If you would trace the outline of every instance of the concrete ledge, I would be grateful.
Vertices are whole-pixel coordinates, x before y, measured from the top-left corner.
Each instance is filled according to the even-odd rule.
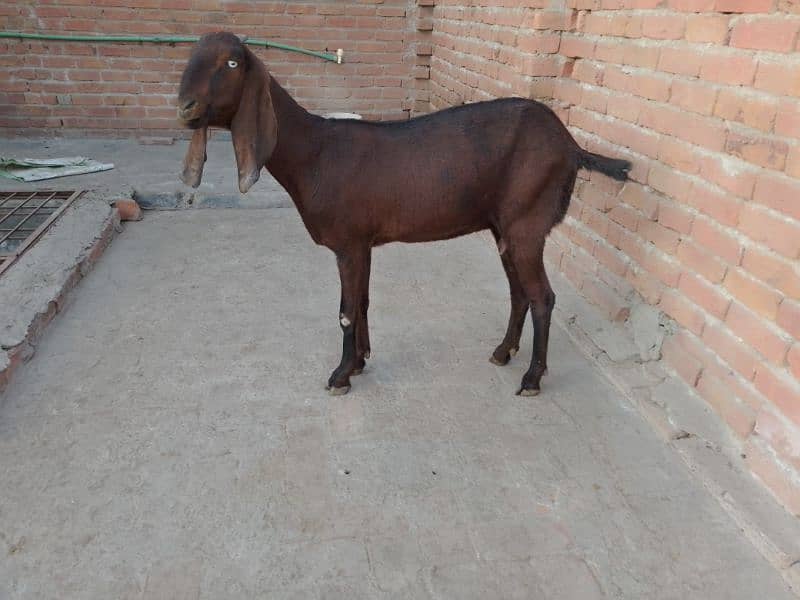
[[[3,319],[0,323],[0,393],[4,390],[16,369],[33,356],[37,342],[45,328],[65,306],[69,293],[90,270],[113,238],[119,227],[119,217],[116,209],[110,207],[107,200],[89,195],[80,198],[69,208],[45,235],[0,278],[0,313]]]

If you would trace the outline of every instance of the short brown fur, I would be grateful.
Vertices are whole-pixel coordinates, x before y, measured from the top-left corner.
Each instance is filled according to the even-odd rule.
[[[531,396],[539,392],[540,380],[547,367],[547,340],[555,298],[544,270],[543,253],[546,236],[566,213],[579,167],[600,171],[619,180],[627,179],[629,163],[583,151],[553,112],[541,103],[526,99],[510,98],[456,107],[407,121],[382,123],[324,119],[307,112],[271,77],[261,61],[232,33],[205,35],[197,45],[183,75],[179,97],[179,118],[196,131],[186,157],[183,181],[199,186],[204,161],[207,126],[231,129],[242,193],[252,187],[264,166],[290,194],[313,240],[335,252],[341,280],[340,322],[343,332],[342,360],[327,382],[333,394],[349,391],[351,376],[361,372],[370,353],[367,313],[371,248],[391,242],[420,242],[447,239],[489,228],[496,239],[511,290],[511,311],[507,333],[490,358],[496,364],[506,364],[518,349],[528,306],[534,321],[533,359],[517,393]]]

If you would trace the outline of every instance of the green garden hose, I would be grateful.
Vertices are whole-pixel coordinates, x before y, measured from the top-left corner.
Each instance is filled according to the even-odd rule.
[[[5,38],[77,42],[144,43],[169,44],[184,43],[193,43],[199,40],[199,36],[118,36],[64,35],[10,32],[0,32],[0,38]],[[343,50],[339,50],[334,54],[323,52],[319,52],[264,40],[253,40],[245,39],[244,42],[249,45],[264,47],[269,47],[316,57],[341,64],[343,57]]]

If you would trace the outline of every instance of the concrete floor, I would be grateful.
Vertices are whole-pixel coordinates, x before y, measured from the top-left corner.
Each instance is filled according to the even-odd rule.
[[[550,373],[538,398],[514,397],[530,351],[530,327],[520,356],[503,369],[486,361],[505,330],[507,287],[493,248],[477,236],[438,244],[382,247],[374,254],[371,320],[373,359],[348,396],[332,398],[322,389],[340,349],[337,274],[332,254],[312,245],[294,209],[148,213],[142,223],[129,224],[73,296],[72,306],[50,327],[33,360],[18,374],[0,402],[0,598],[299,598],[339,598],[704,599],[793,599],[781,577],[744,538],[736,525],[679,460],[555,326],[551,335]]]
[[[292,206],[290,197],[278,183],[264,171],[258,184],[245,195],[238,192],[238,175],[231,141],[228,133],[214,130],[207,147],[208,158],[201,185],[195,190],[180,183],[179,176],[188,141],[178,139],[171,145],[142,145],[134,139],[72,138],[0,138],[0,156],[10,156],[18,158],[42,158],[82,156],[113,163],[114,169],[101,172],[22,184],[6,183],[4,188],[69,189],[95,190],[98,196],[111,200],[134,195],[141,204],[167,208],[192,206],[200,208],[217,207],[269,208],[279,206]]]

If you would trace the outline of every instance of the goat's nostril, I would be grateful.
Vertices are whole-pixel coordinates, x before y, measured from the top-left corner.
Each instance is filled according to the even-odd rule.
[[[194,100],[189,100],[185,102],[181,105],[181,110],[185,112],[190,110],[196,106],[197,102]]]

